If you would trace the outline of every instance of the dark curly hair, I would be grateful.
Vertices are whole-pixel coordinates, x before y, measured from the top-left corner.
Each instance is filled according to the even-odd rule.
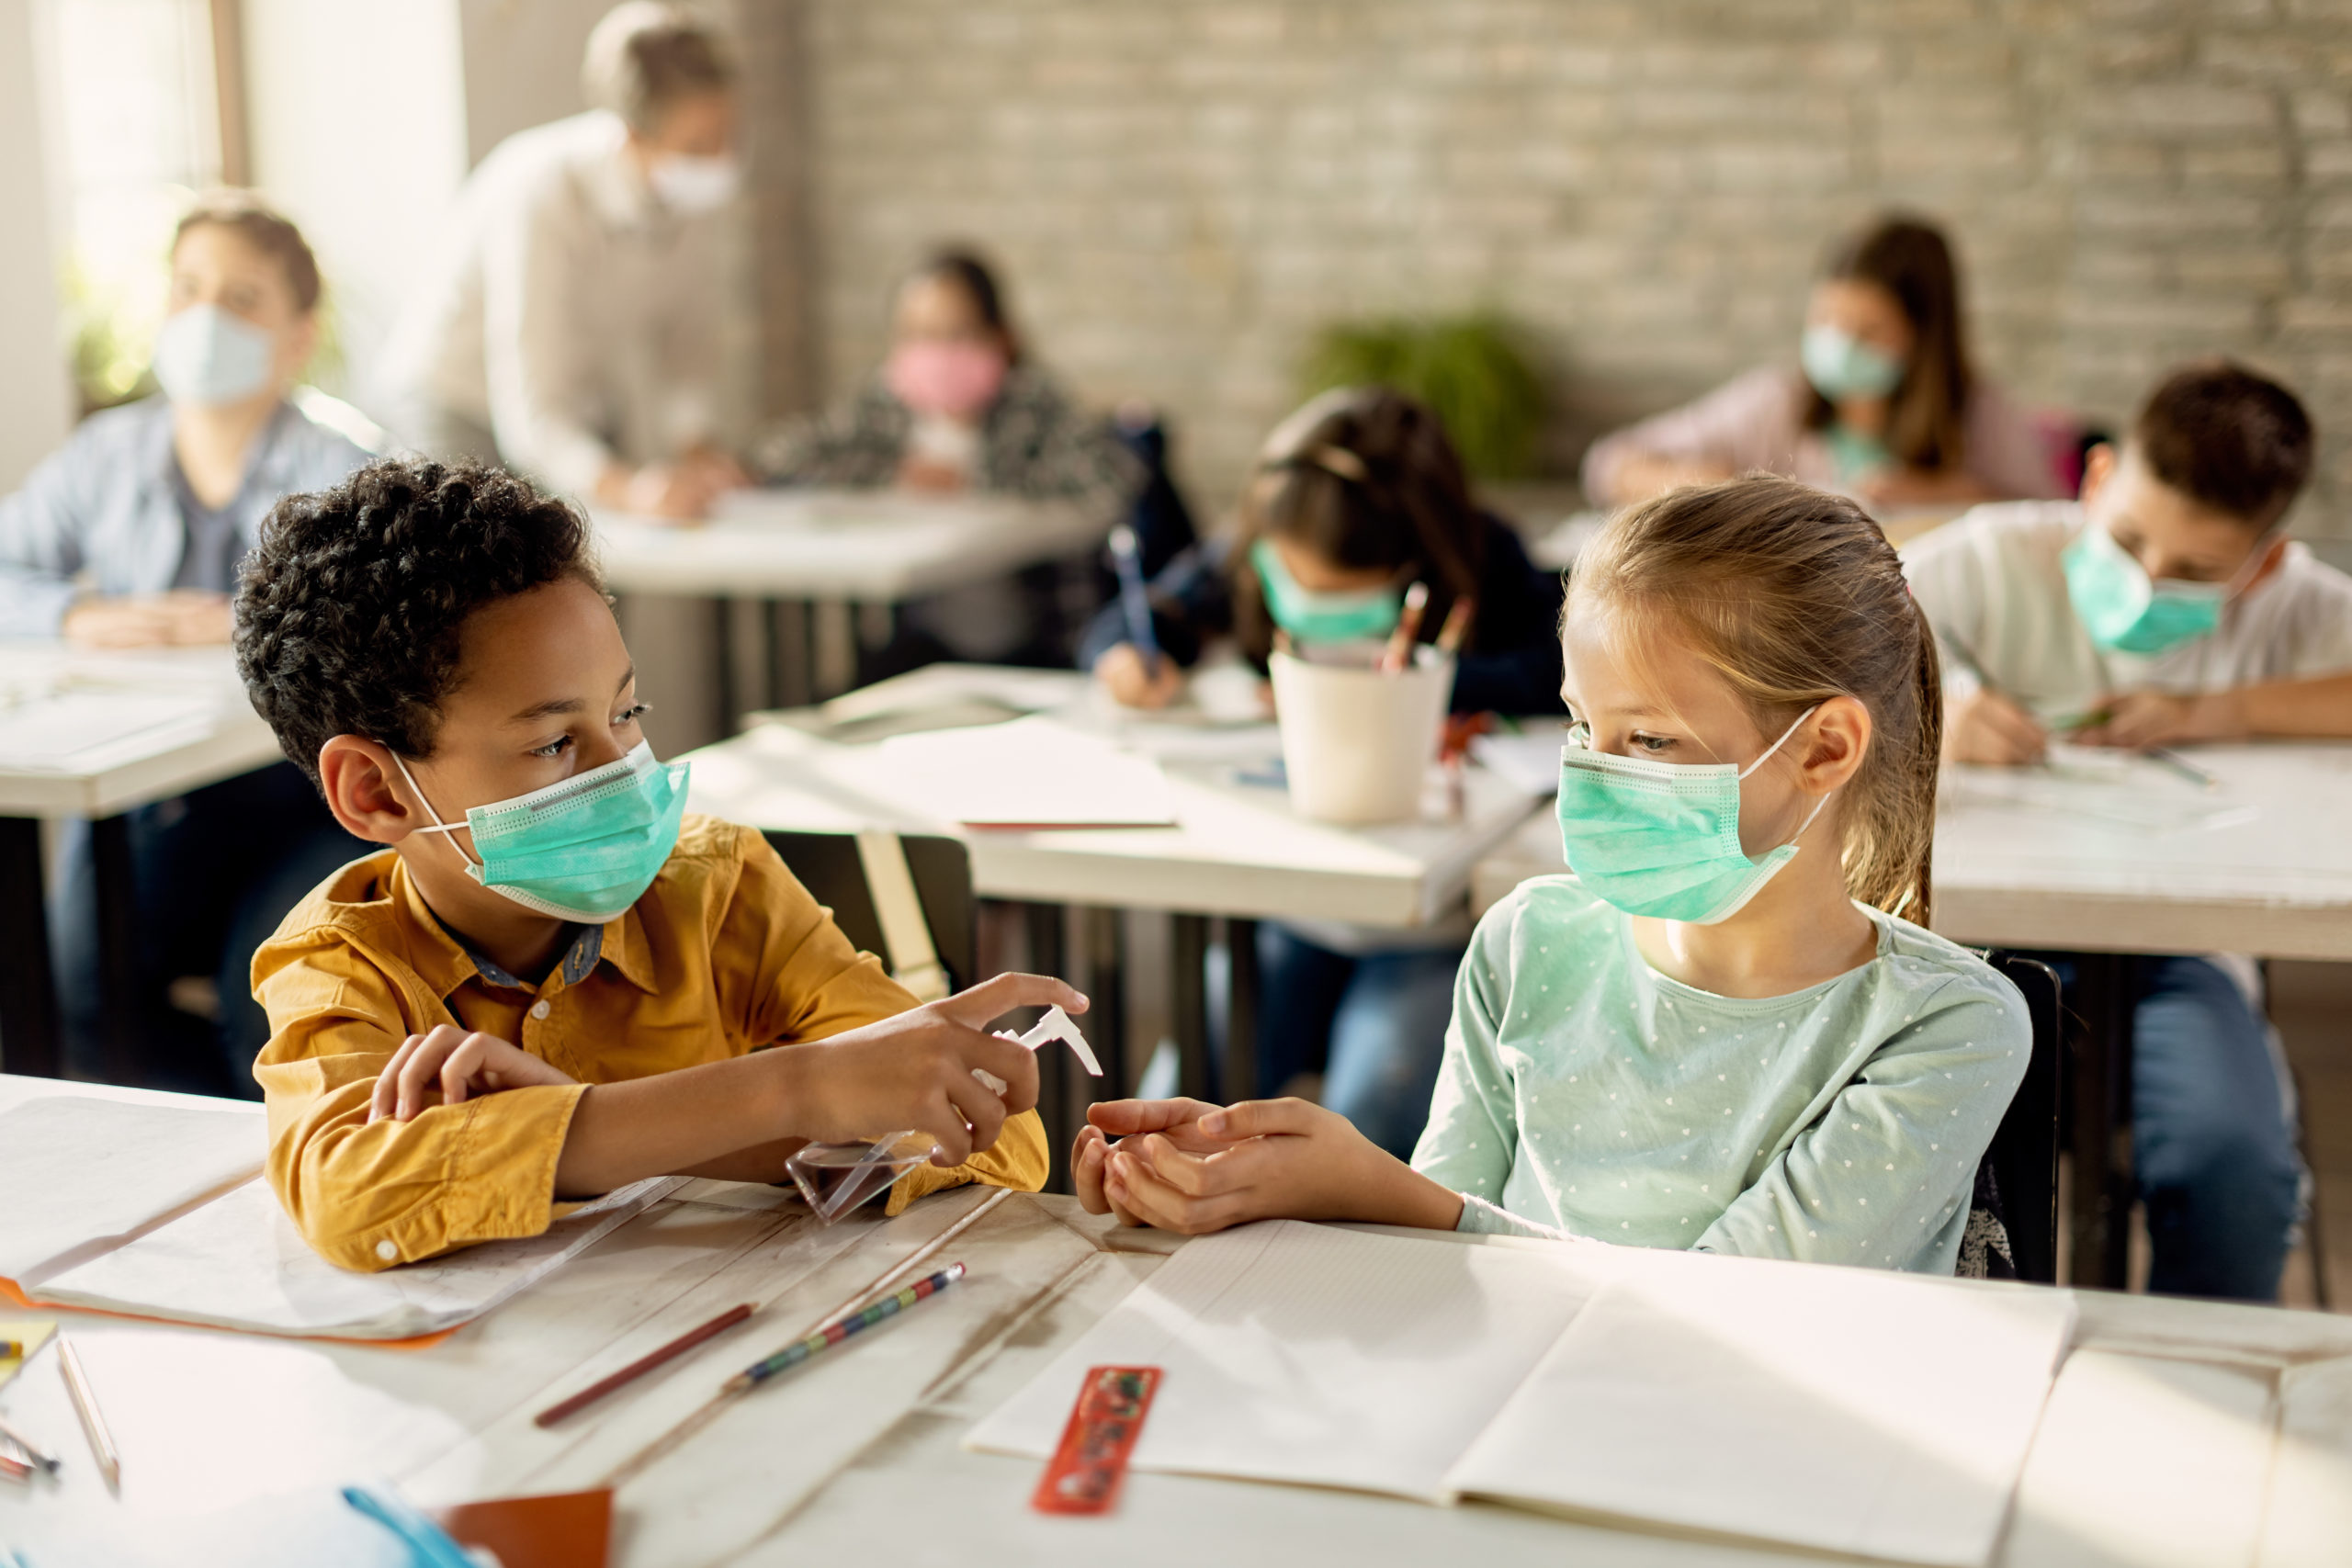
[[[430,756],[436,739],[440,702],[458,682],[461,629],[469,615],[488,604],[569,578],[600,588],[586,522],[576,510],[497,467],[409,457],[370,463],[331,490],[286,496],[273,508],[239,576],[233,642],[239,669],[254,706],[274,729],[285,753],[316,783],[323,742],[344,733],[372,739],[407,759]]]

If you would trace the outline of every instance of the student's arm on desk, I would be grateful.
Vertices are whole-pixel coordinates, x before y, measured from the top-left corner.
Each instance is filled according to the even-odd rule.
[[[2083,744],[2138,748],[2192,741],[2219,741],[2258,737],[2319,739],[2352,738],[2352,671],[2262,682],[2213,693],[2180,695],[2152,692],[2127,693],[2109,701],[2107,720],[2073,737]]]
[[[63,619],[80,592],[74,580],[85,566],[83,531],[92,508],[85,436],[79,434],[35,467],[19,490],[0,499],[0,637],[49,638],[59,635]]]

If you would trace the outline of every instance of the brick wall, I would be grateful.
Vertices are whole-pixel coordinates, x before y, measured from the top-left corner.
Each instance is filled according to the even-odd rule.
[[[2310,399],[2327,435],[2322,493],[2301,514],[2303,531],[2352,537],[2352,0],[796,0],[753,28],[792,28],[809,283],[802,360],[819,388],[849,386],[877,354],[888,281],[934,237],[977,239],[1003,260],[1035,346],[1093,399],[1148,398],[1177,417],[1187,478],[1220,506],[1262,431],[1288,406],[1301,343],[1336,314],[1496,305],[1524,324],[1556,397],[1545,466],[1566,473],[1594,432],[1792,350],[1808,275],[1827,236],[1888,202],[1941,215],[1961,241],[1983,366],[2028,398],[2119,420],[2159,366],[2194,353],[2230,350],[2285,373]]]

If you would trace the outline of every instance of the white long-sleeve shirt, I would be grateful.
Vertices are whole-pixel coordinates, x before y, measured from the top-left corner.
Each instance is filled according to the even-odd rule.
[[[428,410],[444,410],[492,432],[503,458],[568,491],[586,493],[610,461],[634,465],[670,457],[717,432],[724,381],[723,213],[683,216],[662,206],[626,152],[627,130],[617,118],[600,110],[537,127],[503,141],[472,175],[460,197],[447,249],[403,314],[388,352],[388,393],[421,428]]]

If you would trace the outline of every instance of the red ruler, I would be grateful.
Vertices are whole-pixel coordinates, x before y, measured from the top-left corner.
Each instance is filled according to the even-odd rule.
[[[1100,1515],[1112,1509],[1162,1372],[1158,1367],[1100,1366],[1089,1370],[1058,1448],[1033,1495],[1033,1506],[1042,1512],[1063,1515]]]

